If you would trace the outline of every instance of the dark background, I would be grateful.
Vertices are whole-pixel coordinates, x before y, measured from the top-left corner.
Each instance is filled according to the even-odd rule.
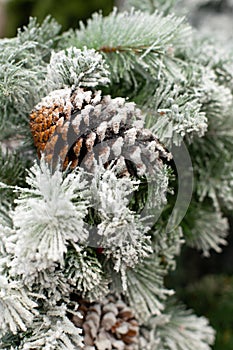
[[[29,16],[37,17],[40,22],[50,13],[62,26],[63,30],[66,30],[71,27],[76,28],[78,25],[79,20],[85,20],[90,17],[93,12],[101,10],[105,16],[107,14],[112,10],[114,0],[9,0],[5,6],[5,12],[4,17],[6,17],[2,31],[0,34],[2,36],[15,36],[17,28],[28,23]],[[4,6],[1,1],[0,6]]]

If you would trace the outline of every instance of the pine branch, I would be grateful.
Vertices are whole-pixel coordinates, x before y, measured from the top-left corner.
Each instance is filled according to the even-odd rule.
[[[203,252],[204,256],[209,256],[211,249],[215,250],[217,253],[222,251],[221,247],[227,244],[226,237],[228,233],[228,223],[227,219],[222,216],[221,212],[213,210],[215,209],[210,207],[212,206],[207,206],[203,203],[191,203],[187,213],[182,223],[183,230],[186,241],[191,247],[195,247]]]
[[[97,168],[91,183],[91,201],[96,209],[100,222],[97,224],[96,241],[97,246],[104,248],[103,254],[114,262],[114,270],[121,273],[122,279],[123,289],[126,289],[126,269],[135,265],[151,252],[150,245],[150,239],[147,234],[148,228],[138,214],[129,209],[130,195],[132,195],[137,188],[139,182],[133,179],[121,178],[117,178],[117,168],[111,167],[107,170],[101,166]]]
[[[186,310],[182,305],[178,306],[171,305],[166,309],[166,313],[170,318],[168,322],[160,326],[158,325],[157,333],[157,337],[160,338],[160,343],[159,348],[170,350],[181,350],[185,349],[190,350],[196,349],[205,350],[210,350],[214,342],[215,334],[214,330],[210,327],[207,320],[203,317],[198,317],[192,314],[191,310]]]
[[[170,300],[167,304],[164,313],[158,316],[152,316],[150,320],[142,327],[142,335],[140,339],[141,347],[146,350],[154,349],[165,350],[191,350],[195,349],[206,350],[211,350],[215,337],[215,331],[210,327],[206,318],[193,315],[191,310],[186,310],[182,304],[178,304]]]
[[[33,269],[26,271],[29,273],[20,275],[14,276],[17,270],[15,266],[14,267],[15,261],[14,259],[10,266],[11,270],[10,270],[13,276],[20,279],[25,286],[30,292],[42,296],[46,297],[52,305],[56,305],[61,302],[69,303],[70,299],[70,295],[72,291],[72,289],[69,283],[67,283],[67,280],[63,270],[57,263],[47,268],[43,268],[36,273]]]
[[[48,306],[45,307],[45,311],[38,316],[31,325],[31,334],[24,338],[21,343],[19,347],[20,350],[34,349],[37,350],[44,349],[48,348],[52,350],[75,350],[83,348],[83,338],[81,334],[81,329],[74,326],[74,324],[68,319],[67,314],[67,308],[65,304],[54,307],[49,308]]]
[[[18,32],[17,38],[20,44],[29,43],[34,46],[33,55],[30,57],[34,60],[39,60],[40,63],[42,59],[43,60],[47,60],[50,55],[52,49],[55,47],[58,40],[58,35],[61,29],[61,25],[54,19],[49,15],[44,19],[41,25],[39,25],[36,18],[29,17],[29,24],[23,27],[23,29],[19,29]],[[33,62],[33,67],[35,64]]]
[[[201,201],[210,197],[218,211],[222,207],[231,210],[233,206],[232,193],[233,193],[232,180],[233,169],[232,154],[232,134],[231,136],[232,120],[230,114],[224,115],[225,123],[223,120],[219,120],[214,126],[210,123],[208,132],[203,140],[197,140],[189,147],[193,162],[194,172],[198,180],[196,185],[197,189],[197,193]]]
[[[176,257],[180,254],[182,245],[185,243],[183,231],[181,225],[177,225],[174,221],[174,227],[172,231],[168,232],[166,230],[166,221],[164,226],[164,222],[158,221],[154,230],[152,238],[152,245],[156,255],[159,257],[161,265],[168,270],[173,270],[176,266]]]
[[[1,276],[0,279],[0,319],[2,327],[0,332],[2,336],[6,331],[10,330],[14,334],[16,334],[18,330],[26,331],[28,326],[30,325],[33,320],[34,316],[38,314],[38,311],[35,310],[37,304],[29,298],[27,294],[22,285],[18,282],[9,282],[6,277]]]
[[[61,48],[72,46],[80,48],[84,46],[88,48],[93,48],[98,51],[102,52],[105,59],[110,68],[112,75],[111,77],[112,81],[119,82],[120,79],[124,79],[129,82],[134,80],[133,76],[137,73],[146,76],[150,79],[150,75],[157,78],[166,74],[175,76],[179,70],[179,64],[172,52],[171,47],[175,46],[177,50],[184,46],[184,42],[187,41],[190,34],[190,28],[184,24],[183,19],[178,19],[171,15],[164,17],[156,12],[151,15],[138,11],[132,11],[128,13],[117,13],[115,9],[108,17],[102,17],[102,15],[94,14],[92,18],[88,22],[86,28],[82,22],[78,31],[65,33],[60,43]]]
[[[84,87],[95,87],[98,85],[105,85],[109,83],[109,72],[105,63],[101,55],[94,50],[90,49],[79,50],[74,47],[71,47],[66,50],[59,51],[58,53],[53,52],[51,56],[50,62],[48,66],[48,75],[47,79],[51,90],[56,89],[67,87],[71,87],[72,89],[83,86]]]
[[[202,137],[205,133],[207,129],[207,119],[202,109],[202,105],[200,102],[200,93],[194,92],[192,87],[187,84],[191,84],[187,80],[184,84],[176,84],[164,81],[159,84],[154,94],[149,101],[144,102],[147,109],[147,125],[157,136],[161,141],[170,146],[172,143],[179,146],[184,139],[185,139],[192,143],[194,136]]]
[[[137,265],[134,269],[129,269],[127,272],[127,293],[129,300],[130,304],[137,314],[140,320],[145,322],[149,318],[153,315],[159,315],[164,308],[163,303],[167,296],[173,294],[173,291],[169,290],[164,287],[164,277],[166,274],[166,269],[162,268],[160,264],[160,259],[154,254],[152,254],[141,263]]]
[[[67,279],[67,281],[72,287],[74,292],[82,296],[82,297],[92,301],[100,299],[104,295],[108,294],[108,281],[104,274],[103,269],[95,254],[91,249],[87,250],[77,249],[77,246],[76,249],[69,249],[65,259],[66,261],[64,273]]]
[[[28,27],[18,31],[17,37],[10,39],[0,39],[0,46],[1,51],[0,56],[0,110],[1,132],[10,128],[16,130],[19,125],[24,127],[28,124],[28,119],[27,115],[36,103],[45,93],[46,89],[43,85],[46,73],[46,62],[51,52],[55,45],[56,40],[60,27],[56,22],[49,17],[47,17],[40,27],[35,20],[31,18]]]
[[[205,36],[199,33],[194,36],[193,45],[189,47],[188,51],[186,53],[191,60],[195,63],[197,68],[201,68],[206,67],[208,71],[212,70],[216,78],[216,82],[219,84],[229,88],[232,92],[233,85],[233,81],[232,68],[233,64],[232,53],[232,49],[225,46],[222,42],[211,36]],[[208,81],[213,78],[213,74],[206,75]],[[205,81],[202,82],[205,83]]]
[[[7,149],[4,151],[0,146],[0,170],[1,168],[0,177],[0,182],[5,184],[9,186],[21,186],[25,185],[25,177],[26,173],[25,169],[26,163],[25,159],[21,159],[21,153],[16,151],[12,152]],[[15,195],[12,189],[0,189],[1,197],[1,202],[6,201],[10,201],[12,204],[15,197]]]
[[[31,169],[26,180],[30,188],[25,188],[20,190],[20,195],[16,202],[17,205],[13,214],[13,220],[16,231],[16,243],[15,252],[16,258],[15,265],[16,273],[25,275],[37,272],[53,266],[55,262],[63,264],[64,260],[64,253],[66,253],[69,242],[84,242],[87,238],[87,233],[84,227],[84,218],[87,212],[87,201],[85,195],[87,182],[83,179],[82,172],[69,174],[64,179],[62,172],[56,168],[54,174],[42,158],[40,165],[35,164]]]
[[[121,6],[120,5],[120,10],[128,10],[132,8],[133,8],[146,12],[152,13],[156,11],[157,10],[159,10],[164,13],[170,12],[172,10],[174,3],[175,5],[175,0],[147,0],[143,1],[137,0],[123,0]]]
[[[12,209],[10,204],[6,201],[3,201],[0,205],[0,277],[6,278],[11,278],[11,266],[12,260],[14,256],[14,250],[15,244],[14,239],[11,238],[14,236],[13,224],[12,219],[10,215]]]

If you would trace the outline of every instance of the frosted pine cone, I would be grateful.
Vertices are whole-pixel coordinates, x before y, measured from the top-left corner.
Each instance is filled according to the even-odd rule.
[[[105,298],[102,302],[94,303],[90,303],[84,300],[78,300],[79,304],[79,310],[83,317],[82,319],[76,316],[73,316],[72,320],[75,325],[83,329],[84,337],[84,350],[138,350],[139,334],[139,325],[131,309],[120,299],[115,298],[112,295]]]
[[[101,96],[101,91],[85,91],[84,89],[78,88],[74,91],[68,88],[54,91],[47,96],[35,107],[30,116],[30,125],[35,145],[37,148],[39,155],[44,151],[47,161],[56,163],[59,158],[62,161],[64,170],[70,164],[71,168],[75,168],[79,164],[90,171],[94,165],[94,160],[101,160],[102,164],[107,164],[113,160],[118,164],[121,170],[121,174],[142,175],[154,165],[159,165],[161,162],[161,158],[169,159],[171,156],[164,148],[150,131],[143,128],[143,117],[141,111],[131,102],[127,102],[122,98],[115,98],[113,99],[109,96]]]

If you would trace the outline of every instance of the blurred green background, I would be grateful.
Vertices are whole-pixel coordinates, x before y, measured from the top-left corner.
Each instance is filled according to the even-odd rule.
[[[15,36],[17,28],[28,23],[29,16],[37,17],[39,21],[43,20],[50,13],[62,26],[63,30],[66,30],[71,27],[76,28],[78,25],[79,20],[85,20],[90,17],[93,12],[101,10],[105,16],[107,14],[112,10],[114,0],[5,0],[0,0],[0,6],[5,6],[5,14],[6,18],[4,27],[4,32],[0,36]]]
[[[184,247],[181,255],[178,259],[178,268],[167,277],[167,285],[172,288],[176,289],[179,298],[185,302],[187,306],[193,308],[198,315],[204,315],[208,317],[212,325],[217,331],[217,339],[213,350],[233,350],[233,344],[233,240],[230,234],[229,239],[229,245],[223,249],[223,253],[219,254],[213,253],[209,259],[204,258],[196,251],[190,248]],[[90,17],[93,12],[101,10],[105,16],[112,10],[114,0],[7,0],[0,0],[0,36],[16,36],[17,28],[27,24],[29,16],[36,16],[41,22],[50,13],[62,26],[63,31],[71,27],[77,29],[79,20],[85,21]],[[216,17],[222,11],[228,11],[229,0],[222,0],[204,1],[205,3],[204,9],[209,15],[212,11]],[[191,20],[195,25],[203,14],[203,5],[200,9],[196,8]],[[233,219],[229,218],[232,227],[231,232],[233,231]],[[219,6],[220,2],[222,4],[221,11]]]

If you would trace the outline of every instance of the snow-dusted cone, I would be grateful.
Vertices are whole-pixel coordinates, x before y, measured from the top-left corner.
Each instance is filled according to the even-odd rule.
[[[64,170],[70,162],[72,169],[79,165],[84,166],[86,169],[91,170],[95,159],[99,161],[100,157],[103,164],[108,164],[111,160],[115,160],[120,166],[122,174],[135,174],[142,175],[156,164],[158,167],[161,162],[160,158],[165,158],[169,159],[171,156],[164,148],[150,131],[143,128],[143,116],[140,110],[131,102],[125,102],[124,98],[115,98],[113,99],[109,96],[101,96],[101,91],[93,91],[80,88],[73,90],[68,88],[54,91],[47,96],[35,107],[30,116],[30,125],[35,144],[39,154],[44,151],[47,161],[55,161],[59,158],[62,161]]]
[[[72,320],[75,325],[83,329],[84,337],[85,350],[131,350],[138,350],[139,334],[139,325],[131,309],[120,299],[110,295],[100,302],[90,303],[84,300],[78,300],[79,305],[79,310],[83,317],[73,316]]]

